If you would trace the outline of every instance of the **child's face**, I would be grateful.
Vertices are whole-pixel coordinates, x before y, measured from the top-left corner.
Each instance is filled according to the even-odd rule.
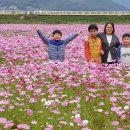
[[[129,46],[130,44],[130,37],[124,37],[122,40],[125,46]]]
[[[53,36],[54,39],[57,40],[61,40],[62,37],[59,33],[55,33]]]
[[[98,32],[96,29],[92,29],[89,31],[90,35],[90,36],[95,37],[97,36]]]

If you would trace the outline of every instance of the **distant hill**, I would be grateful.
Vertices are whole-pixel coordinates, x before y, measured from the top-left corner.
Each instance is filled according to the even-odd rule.
[[[122,6],[122,5],[115,2],[113,1],[115,0],[0,0],[0,9],[13,9],[30,10],[50,10],[55,11],[53,10],[60,11],[123,11],[130,10],[126,7]]]
[[[112,0],[115,2],[120,4],[121,5],[122,5],[127,8],[130,9],[130,0]]]

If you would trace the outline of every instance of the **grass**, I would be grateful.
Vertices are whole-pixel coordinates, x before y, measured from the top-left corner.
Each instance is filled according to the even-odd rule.
[[[130,24],[130,16],[108,16],[110,15],[99,16],[93,15],[95,16],[61,16],[63,15],[59,16],[59,15],[54,16],[44,15],[46,16],[41,16],[35,15],[25,16],[24,19],[20,19],[21,15],[0,15],[0,24],[6,24],[4,23],[11,24],[22,24],[20,23],[27,24],[39,24],[43,23],[48,24],[76,24],[93,23],[99,23],[97,24],[101,23],[101,24],[105,23],[109,21],[120,24]]]
[[[45,96],[39,95],[39,97],[38,102],[34,103],[30,103],[28,99],[33,96],[34,91],[26,91],[26,95],[24,96],[19,95],[19,93],[16,89],[16,84],[11,84],[13,85],[10,85],[11,92],[14,93],[10,98],[12,106],[14,103],[15,107],[13,110],[6,109],[5,112],[0,113],[0,117],[5,117],[8,119],[13,121],[16,125],[20,123],[30,124],[31,128],[31,130],[41,130],[46,127],[46,122],[53,125],[54,126],[54,130],[81,130],[81,127],[75,124],[73,125],[75,126],[65,125],[60,125],[60,128],[59,125],[59,119],[65,121],[69,124],[71,122],[73,122],[73,118],[70,118],[74,116],[72,113],[75,109],[77,107],[77,103],[72,103],[74,104],[69,103],[69,105],[65,107],[61,106],[60,102],[56,108],[56,110],[60,110],[60,114],[54,114],[49,110],[53,110],[50,106],[46,107],[44,107],[42,101],[41,103],[41,99],[46,98],[46,100],[50,100],[48,97],[49,94],[45,91],[47,90],[46,86],[42,86],[42,92],[45,92],[46,94]],[[120,124],[127,125],[130,123],[130,121],[126,122],[122,121],[116,114],[111,112],[110,107],[111,109],[111,103],[108,98],[111,96],[111,92],[107,91],[102,91],[100,90],[95,93],[93,93],[94,95],[99,94],[105,94],[109,97],[105,100],[98,96],[95,98],[90,98],[92,99],[86,102],[85,97],[90,93],[86,91],[84,91],[84,86],[80,86],[75,88],[71,88],[71,87],[65,85],[63,91],[55,91],[54,93],[59,96],[63,94],[67,96],[63,97],[65,98],[59,99],[61,102],[66,100],[70,101],[74,99],[79,95],[80,98],[81,96],[81,101],[79,102],[80,106],[79,110],[78,110],[81,116],[81,119],[85,119],[89,120],[88,127],[92,130],[117,130],[118,127],[114,126],[112,128],[111,123],[112,121],[116,120],[120,122]],[[26,113],[26,109],[32,109],[35,113],[31,116],[27,116]],[[32,125],[30,122],[35,119],[35,120],[39,122],[35,125]],[[103,109],[104,112],[97,112],[93,111],[96,109]],[[110,114],[111,115],[107,116],[103,113],[107,110]],[[99,106],[100,101],[105,103],[105,105],[103,106]],[[5,84],[0,87],[1,88],[6,90],[6,84]],[[25,104],[23,106],[15,105],[16,102],[20,104],[23,103]],[[122,91],[121,88],[117,88],[118,91]],[[16,97],[20,99],[21,100],[17,100]],[[2,124],[0,128],[3,128]],[[16,128],[15,126],[11,128]],[[99,87],[95,88],[98,89],[98,88]],[[6,129],[9,130],[11,129]]]

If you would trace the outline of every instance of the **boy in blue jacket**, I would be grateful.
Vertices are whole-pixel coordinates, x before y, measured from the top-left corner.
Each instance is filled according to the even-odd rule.
[[[117,52],[117,62],[120,63],[130,63],[130,34],[129,33],[125,33],[122,37],[123,44],[118,47]]]
[[[46,37],[40,30],[35,27],[35,29],[36,29],[39,36],[42,40],[43,42],[44,40],[44,43],[48,45],[48,51],[49,59],[51,60],[55,60],[64,61],[65,55],[65,47],[68,43],[74,39],[80,34],[83,32],[81,30],[79,33],[75,33],[70,36],[64,40],[62,40],[62,32],[59,30],[54,30],[53,33],[53,39],[51,40]]]

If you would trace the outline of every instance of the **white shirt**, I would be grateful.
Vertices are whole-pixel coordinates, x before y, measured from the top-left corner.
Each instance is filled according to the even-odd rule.
[[[124,63],[129,63],[130,61],[130,47],[126,48],[127,47],[122,47],[121,50],[121,62]]]
[[[109,43],[109,48],[110,46],[110,44],[112,40],[112,35],[106,35],[108,43]],[[107,62],[112,62],[112,59],[110,51],[109,51],[108,55]]]

